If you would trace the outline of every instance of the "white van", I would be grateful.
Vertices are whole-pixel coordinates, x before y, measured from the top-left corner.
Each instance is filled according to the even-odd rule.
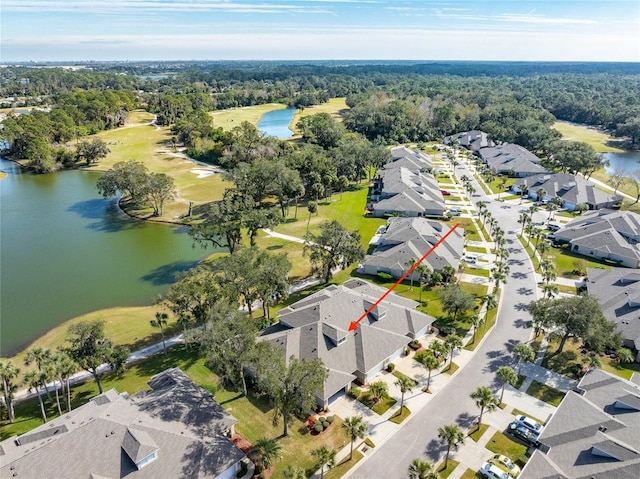
[[[478,259],[478,257],[476,254],[468,253],[464,255],[463,260],[464,261],[469,264],[473,264],[477,263]]]

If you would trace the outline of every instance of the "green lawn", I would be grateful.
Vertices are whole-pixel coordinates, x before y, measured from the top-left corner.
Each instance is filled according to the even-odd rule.
[[[553,124],[553,128],[562,133],[563,139],[584,142],[592,146],[596,152],[621,152],[625,151],[615,146],[621,143],[621,140],[612,137],[606,133],[593,127],[561,121],[557,121]]]
[[[372,402],[369,391],[365,391],[357,398],[360,402],[371,409],[378,414],[381,415],[391,408],[397,401],[393,398],[388,396],[383,398],[379,400],[374,404]]]
[[[478,477],[479,477],[476,471],[469,468],[467,468],[463,474],[462,473],[461,479],[475,479]]]
[[[446,374],[453,375],[459,368],[459,366],[454,362],[449,362],[441,372]]]
[[[486,446],[487,449],[496,454],[502,454],[512,459],[514,462],[526,453],[528,447],[513,440],[502,432],[498,430],[488,442]]]
[[[409,377],[405,375],[399,371],[395,369],[394,370],[392,373],[392,375],[399,379],[402,378],[406,378],[410,380],[413,384],[413,388],[414,387],[418,385],[418,382]]]
[[[566,393],[564,393],[546,385],[535,380],[534,380],[525,393],[532,396],[556,407],[560,404]]]
[[[411,411],[405,406],[403,406],[401,411],[398,409],[395,413],[390,416],[389,421],[390,421],[396,424],[399,424],[407,418],[411,413]]]
[[[342,477],[364,457],[359,451],[354,449],[353,454],[353,459],[350,459],[348,456],[327,472],[325,470],[324,477],[326,479],[338,479]]]
[[[490,270],[480,268],[466,267],[465,266],[464,273],[489,278],[491,273]]]
[[[346,103],[346,97],[340,97],[338,98],[333,98],[324,103],[307,107],[301,110],[300,109],[296,110],[293,120],[291,124],[291,129],[298,133],[299,133],[295,127],[299,120],[303,117],[319,113],[329,113],[332,117],[338,121],[342,121],[341,113],[349,109]]]
[[[467,252],[473,252],[486,254],[487,252],[486,248],[475,246],[469,245],[464,247]]]
[[[491,330],[496,320],[498,308],[494,308],[487,311],[485,317],[485,324],[477,330],[476,335],[475,341],[471,340],[468,344],[464,346],[464,349],[467,350],[473,351],[480,343],[486,332]],[[501,291],[499,289],[496,295],[496,299],[499,305]]]
[[[472,428],[468,435],[474,442],[478,442],[478,441],[486,431],[488,428],[488,424],[480,424],[479,428],[478,426]]]
[[[343,226],[350,231],[357,231],[361,236],[361,242],[364,248],[367,248],[368,244],[378,227],[386,223],[386,219],[381,218],[365,217],[364,213],[369,185],[365,183],[352,184],[349,189],[342,194],[337,193],[327,200],[321,199],[318,204],[318,212],[310,217],[305,203],[298,208],[297,219],[295,215],[295,207],[290,208],[286,221],[274,228],[276,232],[302,238],[307,234],[307,223],[311,233],[317,234],[319,225],[327,221],[337,220]]]
[[[446,469],[444,467],[444,462],[442,465],[438,466],[436,470],[440,476],[441,479],[445,479],[449,477],[454,470],[459,464],[459,462],[453,459],[449,458],[448,463]]]

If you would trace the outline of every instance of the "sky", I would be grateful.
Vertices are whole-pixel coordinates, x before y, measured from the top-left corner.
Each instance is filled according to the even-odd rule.
[[[640,61],[640,0],[459,0],[443,1],[421,0],[2,0],[0,4],[0,62],[43,61],[138,60],[311,60],[332,59],[540,61]]]

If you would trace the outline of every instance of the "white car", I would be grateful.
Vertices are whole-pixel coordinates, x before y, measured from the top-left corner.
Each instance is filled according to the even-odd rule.
[[[485,462],[482,466],[478,472],[480,476],[486,479],[513,479],[512,475],[502,470],[495,465],[488,462]]]
[[[467,254],[463,257],[463,261],[464,261],[469,264],[473,264],[477,263],[478,259],[478,256],[473,254]]]
[[[516,422],[530,430],[537,436],[543,431],[543,426],[536,421],[528,417],[523,415],[518,415],[520,416],[516,416]]]

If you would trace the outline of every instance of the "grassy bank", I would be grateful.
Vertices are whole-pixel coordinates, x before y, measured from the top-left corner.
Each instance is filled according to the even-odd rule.
[[[349,108],[346,104],[346,98],[343,97],[339,98],[332,98],[327,102],[322,104],[310,106],[303,109],[297,109],[291,124],[291,129],[297,134],[301,133],[294,127],[298,121],[303,117],[319,113],[328,113],[335,119],[342,122],[341,113]]]
[[[264,114],[271,111],[285,109],[287,105],[279,103],[271,103],[267,104],[213,111],[209,113],[213,119],[213,123],[214,127],[221,127],[225,130],[232,130],[235,126],[240,126],[242,122],[246,121],[254,125],[258,124]]]
[[[623,142],[611,136],[605,132],[594,127],[561,121],[554,122],[553,128],[560,132],[565,140],[569,140],[585,142],[593,147],[596,152],[621,152],[626,151],[618,147]]]

